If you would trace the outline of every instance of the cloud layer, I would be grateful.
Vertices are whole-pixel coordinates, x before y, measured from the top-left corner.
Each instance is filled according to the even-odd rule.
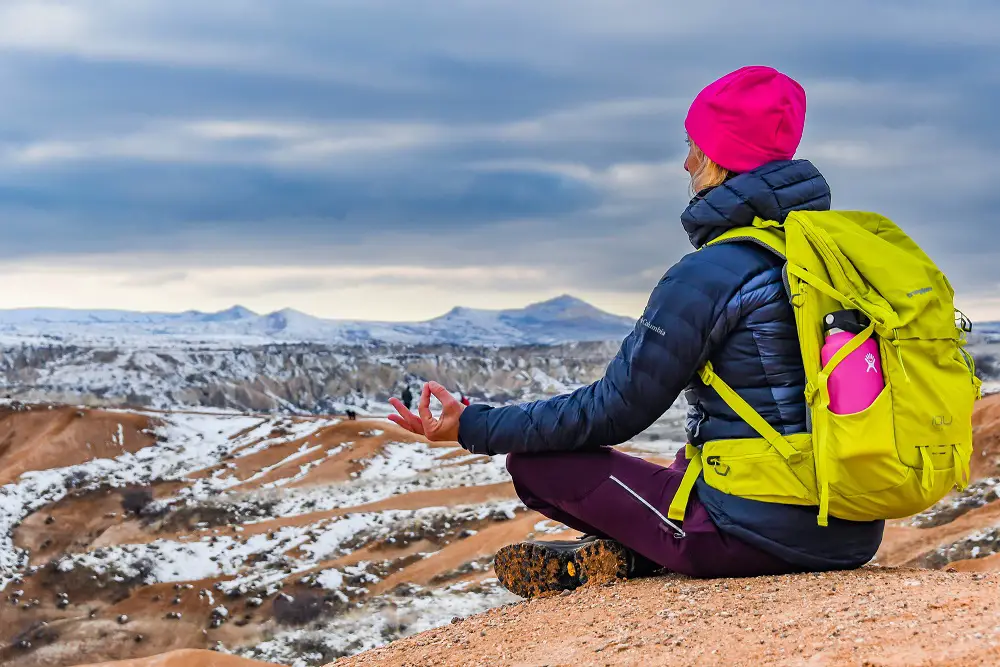
[[[86,2],[8,0],[0,8],[0,224],[0,275],[10,286],[0,306],[61,305],[170,309],[223,307],[236,299],[258,309],[291,305],[327,316],[394,318],[431,317],[456,304],[502,307],[569,291],[621,313],[637,314],[658,277],[689,248],[676,220],[687,200],[682,119],[691,98],[707,82],[746,63],[772,64],[802,81],[809,95],[809,118],[800,156],[812,159],[832,183],[835,207],[875,209],[900,222],[948,271],[970,311],[995,317],[997,282],[1000,132],[992,116],[1000,96],[1000,6],[979,2],[838,2],[822,6],[790,1],[684,3],[664,0],[551,0],[543,3],[479,0],[415,3],[404,0],[213,0],[96,0]]]

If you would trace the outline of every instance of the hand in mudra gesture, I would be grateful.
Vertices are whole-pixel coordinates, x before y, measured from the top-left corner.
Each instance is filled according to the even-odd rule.
[[[399,415],[389,415],[389,420],[411,432],[425,437],[431,441],[458,441],[459,421],[465,407],[457,400],[438,382],[428,382],[423,386],[418,404],[418,415],[413,414],[398,398],[390,398],[389,402],[397,411]],[[441,415],[435,419],[430,409],[430,398],[432,394],[442,405]]]

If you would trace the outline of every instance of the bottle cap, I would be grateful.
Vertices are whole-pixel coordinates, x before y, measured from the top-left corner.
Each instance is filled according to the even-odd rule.
[[[864,314],[857,310],[852,309],[848,310],[841,310],[828,313],[824,318],[824,331],[826,335],[843,331],[849,332],[856,335],[859,334],[869,325],[870,321]]]

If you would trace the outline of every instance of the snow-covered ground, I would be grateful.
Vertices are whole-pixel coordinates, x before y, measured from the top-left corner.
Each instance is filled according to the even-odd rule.
[[[223,646],[223,650],[292,665],[318,665],[320,659],[357,652],[515,599],[488,577],[489,562],[481,557],[460,565],[459,584],[449,578],[435,585],[397,587],[371,597],[366,590],[413,561],[431,557],[450,543],[476,535],[485,526],[514,519],[526,509],[515,499],[468,502],[457,500],[472,489],[509,482],[503,455],[490,458],[468,454],[460,448],[392,440],[390,423],[376,419],[368,426],[326,417],[233,414],[218,410],[160,412],[113,409],[106,412],[134,425],[137,414],[150,420],[155,443],[129,454],[120,447],[129,438],[120,424],[109,432],[118,456],[28,473],[0,488],[0,589],[9,592],[24,585],[30,554],[14,545],[12,532],[27,516],[72,494],[71,504],[108,489],[148,488],[161,481],[181,482],[178,487],[150,502],[152,525],[134,518],[122,537],[52,556],[49,576],[114,583],[128,587],[170,584],[189,587],[193,581],[217,626],[229,621],[233,595],[253,606],[300,594],[286,588],[291,580],[334,601],[338,612],[321,616],[307,629],[268,625],[264,638],[245,646]],[[633,451],[661,457],[677,449],[677,429],[684,410],[678,404],[648,430],[625,445]],[[416,492],[450,490],[458,492],[455,503],[416,509],[351,509]],[[360,548],[377,543],[410,555],[338,563]],[[332,483],[300,484],[326,464],[354,466]],[[174,514],[221,517],[194,525],[181,518],[159,535],[156,521],[166,521]],[[564,527],[547,519],[524,527],[539,535],[560,532]],[[152,538],[129,542],[138,525],[151,525]],[[440,545],[415,555],[404,550],[412,541]],[[559,392],[569,387],[535,372],[534,378]],[[390,405],[370,402],[370,412],[388,414]],[[113,528],[127,520],[122,516],[109,520]]]
[[[365,590],[413,560],[434,556],[434,552],[411,554],[405,562],[393,556],[338,566],[333,563],[372,543],[405,544],[414,539],[440,545],[477,534],[476,527],[513,519],[526,509],[515,499],[456,504],[407,510],[351,511],[353,507],[424,489],[467,489],[509,480],[502,457],[472,456],[454,447],[431,447],[424,443],[392,442],[375,421],[372,427],[343,425],[352,436],[340,444],[322,440],[340,420],[208,413],[140,413],[155,420],[156,443],[138,451],[70,466],[29,472],[0,489],[0,588],[16,596],[26,580],[30,554],[14,546],[12,530],[31,513],[74,494],[77,499],[108,488],[143,487],[170,479],[184,484],[170,496],[151,502],[157,513],[227,509],[241,520],[199,524],[198,529],[131,543],[127,540],[56,555],[50,562],[52,577],[75,576],[79,581],[112,582],[131,587],[171,583],[186,589],[194,582],[216,625],[227,623],[233,604],[257,606],[301,594],[282,588],[297,580],[340,605],[338,613],[324,615],[307,630],[276,626],[250,646],[224,646],[219,649],[303,666],[320,664],[320,657],[353,653],[514,599],[492,580],[484,580],[489,562],[471,561],[463,571],[483,574],[479,581],[391,590],[373,597]],[[286,487],[332,457],[350,453],[355,440],[372,441],[385,441],[354,462],[360,469],[346,481],[301,488]],[[235,462],[262,455],[267,464],[236,476]],[[553,522],[540,522],[537,532],[553,532],[562,528]],[[253,484],[277,470],[281,483]],[[125,442],[122,427],[112,430],[110,439]],[[342,513],[311,518],[315,514],[340,508]],[[267,456],[274,447],[281,447],[281,457]],[[79,589],[72,602],[86,604]],[[321,655],[309,650],[322,641]],[[197,584],[215,578],[216,585]],[[256,510],[240,514],[244,506]]]
[[[297,667],[313,667],[335,656],[350,655],[377,647],[399,638],[448,624],[455,618],[462,618],[521,599],[505,591],[493,578],[474,590],[468,590],[470,585],[463,583],[436,590],[421,591],[417,586],[414,597],[385,596],[376,603],[332,620],[323,621],[307,629],[296,629],[279,632],[272,638],[254,646],[232,651],[221,645],[221,650],[253,659]]]
[[[122,487],[148,484],[153,481],[180,479],[191,472],[216,464],[227,454],[258,439],[274,425],[286,422],[283,418],[265,419],[236,415],[207,415],[176,413],[167,417],[156,415],[164,421],[161,431],[164,441],[131,454],[127,452],[113,459],[96,459],[83,464],[24,473],[16,482],[0,487],[0,592],[6,587],[17,570],[24,565],[26,554],[15,547],[12,541],[12,532],[19,522],[34,510],[62,499],[72,487],[78,490],[96,489],[101,486]],[[213,480],[216,489],[225,488],[225,480]]]
[[[207,534],[196,540],[159,540],[146,544],[130,544],[101,548],[81,554],[68,555],[56,562],[57,569],[65,574],[80,566],[95,574],[115,576],[131,580],[142,575],[145,584],[185,582],[234,575],[221,589],[226,592],[237,589],[242,594],[252,591],[257,594],[272,595],[278,591],[277,582],[292,574],[308,572],[323,562],[351,553],[352,549],[344,547],[345,543],[362,539],[367,542],[388,538],[416,524],[450,523],[456,525],[492,517],[513,518],[515,511],[524,509],[518,501],[501,501],[476,505],[357,513],[305,525],[285,527],[245,538]],[[299,551],[300,557],[289,557],[284,554],[293,550]],[[279,563],[285,569],[267,568],[270,563]],[[325,570],[327,582],[333,577],[330,570]],[[251,528],[253,522],[245,522],[243,529]],[[254,567],[247,566],[253,556]]]

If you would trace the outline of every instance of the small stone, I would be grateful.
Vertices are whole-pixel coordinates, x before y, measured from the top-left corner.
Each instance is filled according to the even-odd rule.
[[[124,624],[128,623],[129,619],[128,615],[122,614],[118,616],[117,621],[120,625],[124,625]]]
[[[562,596],[568,596],[572,594],[572,590],[568,589],[564,589],[560,594]]]
[[[136,643],[140,643],[144,640],[144,636],[141,634],[137,634],[134,638],[134,642]]]

